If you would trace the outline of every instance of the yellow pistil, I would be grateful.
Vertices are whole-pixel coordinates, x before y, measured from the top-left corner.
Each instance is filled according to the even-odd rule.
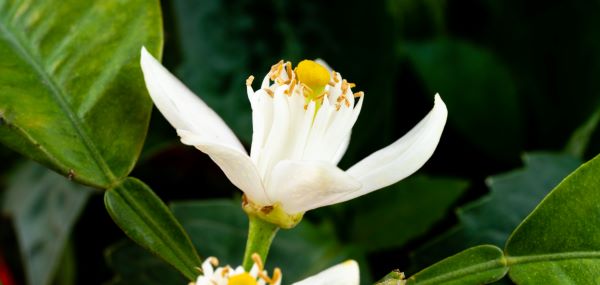
[[[245,272],[230,277],[227,284],[230,285],[256,285],[257,283],[256,278],[252,277],[249,273]]]
[[[315,61],[309,60],[302,60],[298,65],[295,70],[296,75],[299,82],[309,88],[304,89],[307,94],[305,94],[307,99],[307,103],[312,100],[316,101],[317,105],[320,105],[323,97],[321,96],[323,93],[327,84],[330,82],[330,74],[328,70],[323,66]]]

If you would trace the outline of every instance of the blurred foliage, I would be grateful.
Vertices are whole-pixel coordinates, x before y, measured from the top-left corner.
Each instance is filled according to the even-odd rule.
[[[392,186],[374,193],[362,199],[353,201],[343,206],[348,212],[343,216],[346,222],[340,220],[338,224],[349,229],[346,233],[349,241],[360,246],[369,252],[380,251],[401,247],[411,240],[419,237],[425,233],[445,216],[460,196],[464,193],[468,186],[467,182],[459,179],[437,178],[419,175]],[[413,219],[419,216],[419,223],[414,223]],[[348,220],[351,216],[350,223],[348,228]]]
[[[190,234],[197,249],[204,254],[204,258],[211,256],[218,257],[221,267],[228,264],[234,267],[241,264],[246,240],[248,219],[241,209],[240,203],[229,200],[209,200],[198,202],[194,201],[173,203],[171,207],[175,215]],[[286,283],[300,280],[338,263],[350,258],[361,260],[360,252],[354,250],[350,247],[342,247],[332,231],[330,225],[314,225],[307,221],[302,223],[292,230],[280,232],[274,241],[266,265],[267,270],[272,271],[274,267],[281,267],[284,273],[283,277]],[[183,284],[184,280],[164,263],[130,242],[121,242],[108,249],[106,253],[107,260],[118,275],[112,280],[113,284]],[[370,279],[366,270],[363,274],[365,280]],[[147,272],[154,272],[149,276]]]
[[[490,190],[489,194],[458,209],[457,213],[460,223],[443,235],[413,253],[413,266],[422,267],[464,249],[481,244],[492,244],[502,247],[509,235],[549,192],[555,186],[582,162],[578,159],[566,154],[544,153],[529,153],[523,156],[525,167],[502,174],[493,176],[487,179]]]
[[[77,184],[37,163],[29,162],[19,167],[9,183],[2,206],[2,212],[11,216],[16,231],[22,259],[25,263],[26,277],[30,284],[51,284],[56,275],[69,279],[67,270],[67,266],[60,266],[61,262],[70,256],[64,256],[63,251],[68,241],[73,227],[79,215],[93,191],[91,188]]]
[[[248,147],[251,135],[250,111],[243,82],[250,74],[262,79],[272,64],[283,58],[296,63],[303,58],[322,58],[366,93],[364,107],[353,132],[350,148],[340,164],[344,169],[403,135],[431,109],[433,94],[439,92],[449,107],[449,121],[437,151],[418,176],[348,203],[309,212],[300,228],[279,234],[267,267],[281,266],[286,280],[296,280],[347,257],[362,259],[363,281],[376,280],[394,268],[416,270],[477,243],[502,244],[510,232],[560,180],[581,162],[576,158],[558,152],[578,126],[580,135],[573,135],[566,150],[580,159],[588,159],[600,152],[600,131],[593,116],[600,110],[599,82],[600,70],[600,2],[579,0],[569,2],[444,0],[328,1],[162,0],[165,34],[164,64],[219,113]],[[236,199],[238,192],[209,158],[190,147],[181,146],[172,128],[154,111],[146,144],[133,175],[148,183],[164,201],[218,198]],[[201,202],[174,203],[173,209],[202,256],[217,254],[223,263],[239,264],[247,225],[237,203],[223,202],[217,212],[197,210],[208,205]],[[161,284],[182,277],[155,257],[130,243],[121,243],[107,250],[108,263],[121,279],[112,280],[117,284]],[[115,226],[95,222],[106,213],[97,207],[95,215],[85,214],[73,233],[75,252],[86,252],[124,237]],[[112,271],[90,260],[94,255],[78,253],[72,262],[67,251],[65,265],[74,262],[79,271],[98,278],[90,280],[78,275],[75,283],[99,284],[112,278]],[[19,175],[12,167],[21,160],[15,153],[0,147],[0,184]],[[8,254],[15,241],[3,238],[0,251]],[[460,204],[457,220],[449,210]],[[1,228],[3,237],[14,230],[9,226]],[[391,205],[389,210],[371,206],[380,203]],[[94,244],[81,238],[104,240]],[[7,260],[18,262],[20,257],[8,256]],[[523,167],[519,157],[526,151]],[[82,232],[93,228],[97,235]],[[282,257],[306,255],[303,259]],[[412,259],[407,256],[419,246]]]

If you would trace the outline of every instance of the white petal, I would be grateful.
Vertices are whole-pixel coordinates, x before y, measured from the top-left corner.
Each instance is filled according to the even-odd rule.
[[[271,178],[267,186],[267,195],[271,201],[280,202],[283,210],[289,214],[301,213],[313,209],[329,204],[330,200],[357,190],[361,187],[360,183],[340,169],[329,163],[321,161],[305,161],[283,160],[276,165],[271,174]]]
[[[148,91],[154,103],[159,110],[174,128],[189,131],[203,138],[203,140],[225,145],[245,152],[244,148],[234,134],[220,117],[197,96],[192,92],[188,88],[166,69],[143,47],[141,51],[141,66]]]
[[[261,177],[265,178],[265,181],[268,181],[268,177],[271,170],[276,164],[280,160],[284,157],[289,146],[288,142],[290,130],[290,112],[287,97],[283,92],[283,87],[275,91],[273,102],[273,108],[272,125],[270,129],[263,148],[260,153],[258,166]]]
[[[245,193],[250,200],[260,205],[271,205],[272,203],[267,199],[261,179],[255,166],[246,153],[225,145],[214,143],[210,141],[205,141],[203,137],[191,132],[184,130],[177,130],[182,142],[188,145],[192,145],[209,156],[221,169],[233,184]]]
[[[358,285],[360,281],[359,279],[360,277],[358,264],[353,260],[349,260],[345,262],[332,267],[315,275],[298,282],[292,284],[294,285]]]
[[[346,201],[392,184],[410,175],[419,169],[430,158],[438,144],[441,135],[445,125],[447,117],[447,110],[445,105],[441,98],[436,93],[434,106],[431,112],[405,135],[390,145],[370,155],[347,170],[347,173],[355,178],[362,183],[362,187],[360,191],[356,191],[339,199],[336,203]]]

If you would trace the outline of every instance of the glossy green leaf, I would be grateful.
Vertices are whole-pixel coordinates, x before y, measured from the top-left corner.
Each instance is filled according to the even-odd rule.
[[[77,219],[91,194],[94,190],[73,182],[62,176],[36,163],[30,162],[20,167],[10,180],[3,206],[3,211],[11,215],[13,219],[27,279],[29,284],[51,284],[59,267],[68,238]]]
[[[449,211],[456,201],[468,187],[468,182],[457,179],[431,177],[420,175],[410,178],[385,189],[376,192],[365,197],[349,203],[348,208],[357,214],[351,227],[352,242],[359,244],[369,251],[382,250],[402,246],[408,241],[426,233],[435,223],[440,221]]]
[[[523,222],[508,239],[505,251],[513,264],[509,274],[512,280],[520,284],[598,284],[600,280],[600,222],[600,171],[600,155],[577,169],[558,185]]]
[[[419,285],[434,284],[459,285],[460,284],[486,284],[498,280],[504,276],[508,270],[501,248],[489,245],[484,245],[471,248],[443,260],[408,278],[407,284],[421,284]]]
[[[451,124],[476,146],[490,155],[500,159],[516,160],[517,156],[522,149],[524,134],[520,104],[515,85],[509,71],[499,59],[486,49],[462,41],[446,39],[440,39],[425,43],[408,45],[404,50],[427,88],[429,94],[440,93],[451,115],[447,118]]]
[[[196,267],[200,266],[201,261],[187,234],[167,207],[153,191],[140,181],[134,178],[127,178],[119,184],[105,192],[105,204],[108,211],[115,223],[134,241],[161,258],[177,269],[189,280],[193,280],[197,274]]]
[[[147,129],[151,107],[151,102],[146,92],[139,66],[140,49],[143,44],[156,55],[160,55],[162,47],[162,26],[159,2],[155,0],[109,0],[103,1],[53,0],[28,1],[24,0],[0,0],[0,111],[0,141],[16,151],[82,183],[106,189],[114,182],[130,173],[141,150]]]
[[[467,248],[481,244],[493,244],[502,247],[510,234],[547,194],[555,186],[572,171],[582,164],[580,160],[570,155],[553,153],[537,152],[523,155],[524,167],[488,178],[486,182],[490,188],[490,194],[466,205],[458,210],[459,225],[439,238],[419,249],[413,255],[413,260],[421,266],[426,265]]]

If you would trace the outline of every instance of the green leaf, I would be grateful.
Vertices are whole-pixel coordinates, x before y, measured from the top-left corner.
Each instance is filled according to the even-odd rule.
[[[543,198],[546,194],[582,162],[578,159],[566,154],[536,152],[523,155],[524,167],[488,178],[486,182],[490,188],[490,194],[466,205],[458,210],[459,226],[451,230],[444,235],[414,252],[413,258],[416,264],[425,265],[466,248],[480,244],[493,244],[502,247],[510,234]]]
[[[459,179],[445,178],[437,178],[421,175],[415,176],[382,190],[350,203],[348,207],[354,212],[359,213],[351,226],[351,231],[352,242],[357,243],[369,251],[383,250],[401,246],[410,240],[422,235],[445,216],[450,208],[468,187],[468,182]],[[390,229],[401,229],[390,235]]]
[[[139,65],[140,48],[143,44],[156,55],[160,55],[162,47],[162,26],[159,2],[155,0],[107,1],[51,0],[30,1],[20,0],[0,0],[0,108],[0,141],[16,151],[82,183],[105,189],[120,178],[127,176],[133,167],[142,147],[147,129],[152,104],[146,93]]]
[[[471,284],[486,284],[498,280],[504,276],[508,270],[501,248],[489,245],[483,245],[468,249],[445,259],[412,276],[407,280],[407,284],[418,284],[422,285],[431,284],[444,284],[448,285]]]
[[[565,152],[579,158],[583,158],[592,137],[600,122],[600,110],[598,110],[582,125],[578,128],[575,131],[571,136],[565,147]]]
[[[394,270],[385,276],[375,284],[378,285],[395,285],[402,284],[401,281],[405,280],[405,276],[404,273],[397,270]]]
[[[64,177],[36,163],[30,162],[20,167],[15,173],[9,183],[3,207],[4,211],[12,216],[14,224],[27,279],[29,284],[51,284],[58,269],[68,238],[77,219],[93,190],[68,180]]]
[[[119,184],[105,192],[105,204],[108,211],[114,221],[131,239],[161,258],[177,269],[189,280],[194,280],[197,274],[196,267],[200,266],[201,261],[187,234],[164,203],[142,182],[134,178],[127,178]]]
[[[427,88],[428,94],[439,93],[450,111],[449,122],[468,139],[475,145],[493,157],[506,160],[516,159],[522,148],[524,135],[520,104],[515,85],[509,71],[500,60],[484,48],[456,40],[444,39],[439,39],[430,42],[408,45],[404,50]]]
[[[514,264],[509,273],[511,279],[520,284],[597,284],[600,280],[600,218],[600,155],[577,169],[558,185],[519,226],[510,237],[505,248],[506,253]]]

